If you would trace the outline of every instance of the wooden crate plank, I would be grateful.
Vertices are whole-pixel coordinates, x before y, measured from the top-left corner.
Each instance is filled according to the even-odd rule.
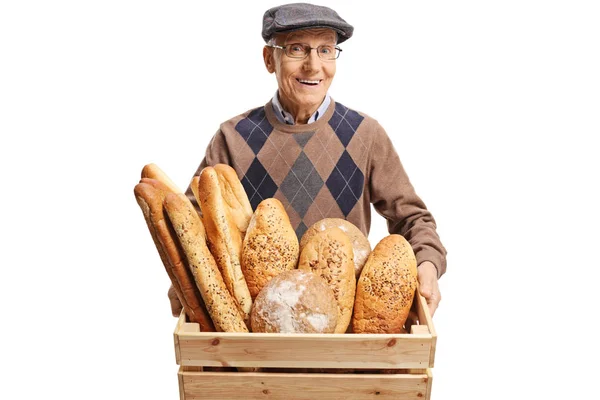
[[[397,334],[393,335],[379,334],[304,334],[222,333],[180,333],[178,340],[180,357],[179,365],[231,366],[240,367],[274,367],[367,368],[424,368],[429,367],[431,347],[431,334]]]
[[[427,383],[426,396],[425,400],[430,400],[431,393],[432,389],[433,378],[431,369],[426,369],[427,378],[426,385]]]
[[[387,399],[422,400],[428,398],[427,388],[430,377],[426,374],[411,375],[407,374],[313,374],[291,373],[217,373],[209,372],[197,373],[180,371],[183,383],[184,400],[203,399],[225,399],[230,398],[284,400],[327,400],[351,398],[356,400],[371,399],[383,400]]]
[[[421,325],[427,325],[429,329],[432,339],[431,344],[432,350],[430,354],[429,367],[434,367],[435,353],[436,344],[437,340],[437,334],[435,330],[430,312],[426,302],[426,299],[417,292],[415,298],[417,302],[417,312],[419,319]]]
[[[179,333],[184,323],[185,325],[186,321],[186,315],[184,311],[182,310],[178,319],[175,330],[173,334],[174,338],[175,353],[176,359],[176,363],[180,365],[180,360],[181,356],[180,354]]]

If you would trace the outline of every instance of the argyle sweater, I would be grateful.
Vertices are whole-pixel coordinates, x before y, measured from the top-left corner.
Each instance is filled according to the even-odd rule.
[[[224,122],[207,147],[205,156],[195,174],[199,174],[204,167],[222,163],[232,166],[236,171],[254,210],[263,199],[274,197],[282,202],[299,239],[312,224],[324,218],[343,218],[356,225],[366,236],[369,232],[371,217],[370,203],[386,219],[389,232],[400,234],[408,240],[414,250],[418,264],[427,260],[434,263],[440,277],[446,270],[446,251],[437,234],[435,220],[415,191],[386,132],[374,118],[350,109],[332,100],[324,115],[313,123],[289,125],[280,122],[274,114],[271,102]],[[198,205],[189,187],[186,193],[196,207]]]

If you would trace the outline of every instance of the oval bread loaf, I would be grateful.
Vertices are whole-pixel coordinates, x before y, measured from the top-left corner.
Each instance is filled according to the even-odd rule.
[[[332,291],[322,279],[312,272],[294,269],[280,274],[269,281],[256,298],[251,315],[252,332],[281,333],[333,333],[337,322],[337,305]]]
[[[257,207],[251,219],[243,241],[242,256],[242,268],[252,299],[256,298],[261,289],[274,277],[283,272],[296,268],[299,254],[299,246],[297,237],[292,227],[288,216],[281,202],[274,198],[269,198],[262,201]]]
[[[333,227],[317,233],[306,243],[299,258],[298,269],[310,271],[321,277],[333,291],[338,309],[338,321],[334,333],[345,333],[350,323],[355,296],[356,284],[352,245],[348,236],[339,228]]]
[[[404,324],[409,314],[417,284],[417,269],[415,255],[409,243],[400,235],[393,234],[383,238],[371,253],[358,280],[352,322],[353,333],[402,333]]]
[[[360,229],[350,222],[340,218],[325,218],[312,224],[304,234],[300,242],[300,253],[308,241],[317,233],[333,227],[338,227],[347,234],[351,241],[353,249],[354,258],[355,278],[358,279],[365,263],[371,251],[371,247],[367,238],[360,230]]]

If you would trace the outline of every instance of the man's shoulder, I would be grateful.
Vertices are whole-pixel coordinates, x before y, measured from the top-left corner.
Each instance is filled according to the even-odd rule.
[[[242,121],[246,120],[249,122],[259,123],[266,118],[265,105],[260,106],[249,109],[244,112],[233,117],[221,123],[221,128],[231,126],[235,127]]]
[[[344,120],[345,120],[351,124],[360,125],[379,126],[377,120],[370,115],[366,113],[345,105],[344,104],[334,100],[334,111],[330,121],[333,125]]]

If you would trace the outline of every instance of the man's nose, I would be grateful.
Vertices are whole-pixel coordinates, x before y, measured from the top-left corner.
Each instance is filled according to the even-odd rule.
[[[318,50],[314,48],[311,48],[307,56],[304,61],[305,61],[304,65],[311,70],[314,70],[319,68],[321,64],[321,60],[319,56],[318,55]]]

